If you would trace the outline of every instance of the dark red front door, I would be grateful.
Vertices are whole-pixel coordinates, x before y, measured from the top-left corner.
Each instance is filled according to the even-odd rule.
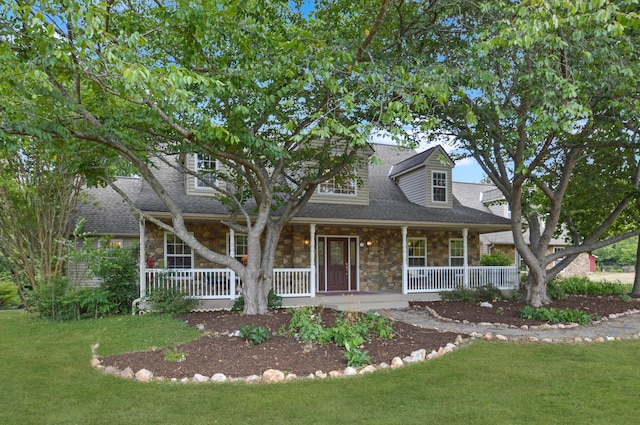
[[[327,269],[327,291],[345,291],[349,290],[349,240],[346,238],[327,238],[326,249]]]

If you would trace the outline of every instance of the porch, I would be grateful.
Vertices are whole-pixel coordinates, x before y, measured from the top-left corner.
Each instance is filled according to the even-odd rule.
[[[317,291],[311,268],[280,268],[274,270],[272,287],[275,293],[283,298],[283,306],[312,305],[321,305],[338,309],[365,310],[384,308],[406,308],[410,300],[430,300],[439,299],[438,292],[450,291],[460,286],[475,288],[490,284],[502,290],[513,290],[518,288],[520,279],[517,267],[493,267],[469,266],[467,267],[404,267],[402,292],[392,291]],[[203,308],[229,308],[241,293],[241,283],[233,270],[224,268],[213,269],[146,269],[144,283],[141,287],[140,295],[143,300],[148,292],[157,288],[178,288],[188,296],[201,300]]]

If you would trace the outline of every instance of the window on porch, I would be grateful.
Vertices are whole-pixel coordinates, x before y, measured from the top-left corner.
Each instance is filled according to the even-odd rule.
[[[190,247],[174,234],[170,233],[165,233],[165,261],[166,267],[171,269],[175,268],[180,269],[191,269],[194,263],[193,258],[193,253]]]
[[[463,239],[449,239],[449,266],[454,267],[462,267],[464,264],[464,244]]]
[[[239,261],[245,263],[248,253],[248,238],[246,234],[234,234],[234,258]],[[230,234],[227,234],[227,255],[231,255],[231,239]]]
[[[408,263],[409,267],[425,267],[427,264],[426,238],[407,238],[408,252]]]

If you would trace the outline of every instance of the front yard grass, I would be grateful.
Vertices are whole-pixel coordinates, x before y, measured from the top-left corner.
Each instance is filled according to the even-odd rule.
[[[132,316],[68,323],[53,323],[34,319],[21,312],[0,310],[0,423],[5,424],[265,424],[462,424],[546,424],[550,423],[625,424],[636,422],[636,399],[640,391],[640,369],[637,365],[640,341],[623,341],[577,345],[513,344],[477,342],[442,358],[399,370],[379,372],[364,377],[270,385],[260,384],[215,384],[139,383],[101,374],[90,368],[91,344],[99,342],[101,355],[173,345],[197,337],[197,333],[178,321],[156,316]]]

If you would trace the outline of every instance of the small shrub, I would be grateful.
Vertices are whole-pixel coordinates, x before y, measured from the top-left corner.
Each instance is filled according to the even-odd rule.
[[[583,325],[589,324],[592,320],[592,316],[580,310],[568,308],[567,309],[547,308],[539,307],[541,308],[536,308],[529,306],[525,306],[519,313],[519,317],[525,318],[527,319],[544,321],[552,323],[577,323]]]
[[[553,282],[561,287],[566,294],[577,295],[597,296],[602,295],[621,295],[627,292],[627,287],[619,283],[606,281],[591,281],[588,277],[572,276],[571,277],[555,279]]]
[[[547,283],[547,295],[550,299],[555,300],[563,300],[567,298],[567,295],[563,287],[558,280],[552,280]]]
[[[273,310],[278,309],[282,307],[282,297],[278,296],[272,289],[269,290],[267,301],[267,310]],[[237,298],[232,307],[231,311],[244,311],[244,298],[242,295]]]
[[[623,301],[629,303],[633,301],[633,299],[630,295],[626,294],[622,294],[624,295],[620,295],[619,298]]]
[[[481,255],[480,262],[480,266],[509,266],[513,264],[514,260],[506,255],[501,251],[497,251],[492,254],[485,254]]]
[[[185,314],[191,312],[196,307],[198,300],[185,296],[185,292],[178,288],[173,287],[165,288],[160,287],[153,290],[146,296],[154,312],[162,314],[172,315]]]
[[[21,305],[21,301],[18,292],[16,284],[7,277],[5,280],[4,275],[0,275],[0,308],[15,308]]]
[[[130,313],[133,300],[139,296],[138,281],[138,246],[131,247],[112,247],[98,250],[90,257],[89,266],[93,274],[101,280],[100,287],[106,291],[110,300],[115,306],[114,310],[118,313]]]
[[[272,336],[268,328],[264,326],[241,325],[239,331],[240,329],[240,336],[254,345],[260,344],[264,342]]]
[[[369,356],[367,351],[364,351],[358,347],[353,347],[348,342],[345,346],[345,357],[347,358],[347,362],[348,366],[357,367],[367,364],[371,363],[371,357]]]
[[[504,299],[504,296],[501,290],[490,284],[488,285],[484,285],[475,289],[463,287],[462,285],[457,285],[453,291],[441,291],[439,294],[443,300],[452,301],[479,302],[487,302]]]

